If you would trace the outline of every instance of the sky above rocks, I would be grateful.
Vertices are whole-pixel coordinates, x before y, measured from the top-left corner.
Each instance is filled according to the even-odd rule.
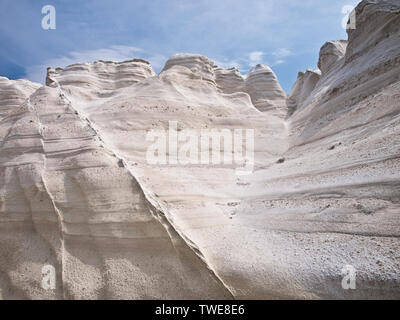
[[[236,67],[244,74],[253,66],[260,63],[269,65],[275,72],[284,90],[289,92],[297,77],[299,71],[316,68],[320,48],[327,40],[347,39],[346,33],[342,26],[342,21],[346,15],[342,12],[343,6],[355,6],[359,0],[225,0],[52,0],[1,0],[0,6],[0,75],[11,79],[26,78],[33,81],[44,83],[47,66],[61,67],[78,62],[91,62],[99,59],[121,61],[137,57],[149,60],[157,73],[161,71],[165,62],[171,55],[182,52],[203,54],[214,60],[217,65],[224,67]],[[56,10],[56,30],[46,30],[42,29],[42,7],[51,4]]]

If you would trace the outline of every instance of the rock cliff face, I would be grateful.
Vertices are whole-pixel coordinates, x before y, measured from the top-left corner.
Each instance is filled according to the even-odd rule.
[[[288,116],[290,117],[294,112],[300,110],[305,103],[306,105],[306,101],[310,96],[319,81],[321,77],[321,71],[318,69],[314,70],[308,70],[305,72],[299,72],[298,77],[295,83],[287,100]]]
[[[255,107],[259,110],[279,117],[283,117],[287,114],[286,103],[286,94],[282,89],[274,73],[268,66],[262,65],[256,65],[246,76],[246,91],[250,96]]]
[[[210,83],[215,84],[215,76],[213,70],[214,65],[213,61],[206,57],[200,55],[194,54],[176,54],[169,59],[166,63],[163,72],[176,66],[185,67],[192,71],[194,77],[199,78],[205,81],[209,81]]]
[[[286,93],[282,89],[275,74],[268,66],[259,64],[253,68],[243,77],[236,68],[231,69],[215,68],[215,77],[218,88],[224,93],[231,94],[237,92],[245,92],[249,95],[253,104],[258,110],[267,114],[283,118],[287,115]]]
[[[400,173],[400,46],[400,3],[393,1],[362,1],[356,10],[357,29],[349,31],[349,41],[330,41],[320,49],[319,69],[301,72],[287,100],[274,74],[267,66],[257,65],[244,77],[235,69],[220,69],[209,59],[199,55],[181,54],[171,57],[160,74],[156,76],[148,62],[137,59],[120,63],[101,61],[48,70],[46,86],[0,78],[0,298],[94,299],[195,298],[203,299],[360,298],[400,298]],[[170,129],[175,122],[177,133],[193,130],[254,130],[254,161],[251,174],[239,175],[235,166],[214,163],[209,165],[179,163],[168,148],[169,163],[149,163],[148,151],[153,142],[148,139],[149,133]],[[343,290],[342,270],[348,264],[357,270],[357,290]],[[55,290],[42,288],[42,268],[47,265],[54,266],[56,273]]]
[[[318,67],[321,71],[323,75],[327,74],[332,68],[336,63],[339,60],[345,55],[347,45],[347,41],[343,40],[337,41],[330,41],[325,43],[321,48],[319,56]]]

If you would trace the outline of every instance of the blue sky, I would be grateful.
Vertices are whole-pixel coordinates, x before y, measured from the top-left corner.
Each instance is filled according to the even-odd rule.
[[[166,60],[173,54],[182,52],[199,53],[207,56],[223,67],[236,67],[245,74],[251,67],[259,63],[267,64],[275,71],[284,90],[289,92],[297,77],[297,73],[308,68],[316,68],[319,49],[326,40],[347,39],[347,35],[341,24],[343,17],[342,9],[344,5],[356,6],[357,0],[215,0],[34,0],[0,0],[0,76],[5,76],[12,79],[27,78],[33,81],[44,83],[47,66],[61,67],[77,62],[89,62],[101,59],[106,60],[126,60],[136,57],[145,58],[151,62],[156,72],[160,72]],[[41,21],[44,16],[41,11],[44,5],[53,5],[56,10],[56,30],[42,30]]]

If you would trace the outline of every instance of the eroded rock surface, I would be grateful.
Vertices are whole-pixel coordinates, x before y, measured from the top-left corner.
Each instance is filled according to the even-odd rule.
[[[347,41],[343,40],[337,41],[329,41],[324,44],[321,48],[319,56],[318,67],[321,71],[323,75],[327,74],[335,64],[339,60],[345,55],[347,46]]]
[[[318,69],[314,70],[308,70],[305,72],[299,72],[298,77],[295,83],[292,88],[287,100],[287,104],[288,112],[287,116],[291,116],[294,112],[300,110],[310,96],[317,84],[320,80],[321,76],[321,71]]]

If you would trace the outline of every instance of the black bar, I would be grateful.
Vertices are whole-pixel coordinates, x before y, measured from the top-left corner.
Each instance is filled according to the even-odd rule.
[[[400,305],[398,301],[1,301],[0,306],[3,314],[12,314],[14,319],[19,312],[32,314],[37,313],[38,316],[46,316],[57,320],[59,316],[68,317],[73,320],[79,315],[86,314],[90,316],[100,316],[107,319],[120,319],[119,315],[124,314],[123,319],[157,320],[174,319],[250,319],[254,320],[263,319],[273,319],[289,316],[311,316],[323,319],[327,316],[340,319],[352,316],[359,318],[362,314],[370,316],[376,313],[381,318],[384,313],[397,314]]]

